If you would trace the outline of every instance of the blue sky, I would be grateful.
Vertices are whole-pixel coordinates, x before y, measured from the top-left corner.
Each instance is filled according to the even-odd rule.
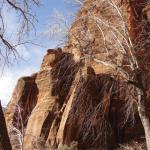
[[[69,26],[71,24],[76,12],[79,7],[80,6],[73,6],[72,4],[65,2],[67,0],[42,0],[42,5],[38,8],[31,8],[34,10],[32,11],[36,13],[38,19],[38,23],[36,24],[37,30],[37,34],[31,34],[28,38],[32,40],[34,42],[41,45],[41,46],[31,45],[25,46],[21,45],[18,49],[19,52],[21,57],[17,60],[11,65],[5,67],[4,71],[2,73],[2,69],[1,69],[0,80],[0,98],[2,101],[2,103],[5,107],[9,101],[12,94],[14,88],[19,77],[31,75],[33,73],[38,71],[43,58],[44,54],[46,54],[46,50],[49,48],[54,48],[61,43],[60,41],[64,40],[65,35],[67,31],[66,28],[63,23],[64,19],[65,21],[66,19]],[[8,26],[7,30],[9,31],[9,35],[15,33],[17,24],[18,23],[16,17],[15,13],[11,13],[7,11],[6,10],[5,15]],[[62,20],[59,23],[61,29],[54,33],[52,33],[52,29],[57,29],[57,26],[54,25],[59,21],[59,16]],[[0,68],[1,68],[3,67],[1,65]]]

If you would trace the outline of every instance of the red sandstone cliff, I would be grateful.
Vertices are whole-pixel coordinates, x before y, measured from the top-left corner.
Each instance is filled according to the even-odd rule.
[[[0,149],[3,150],[12,150],[11,144],[10,141],[8,134],[6,125],[4,116],[3,111],[1,104],[1,100],[0,103],[0,120],[1,118],[0,123]]]
[[[122,22],[119,17],[119,13],[114,13],[114,6],[120,7],[121,3],[114,1],[116,5],[111,6],[107,1],[85,0],[81,9],[78,13],[75,21],[72,26],[68,35],[68,41],[66,45],[63,49],[59,48],[54,50],[53,49],[49,49],[44,57],[40,70],[35,74],[29,77],[23,77],[19,79],[5,113],[8,128],[12,127],[21,134],[21,140],[17,141],[19,136],[16,136],[16,142],[11,142],[14,150],[19,143],[22,150],[45,149],[56,149],[62,144],[69,145],[76,141],[78,145],[78,149],[110,150],[116,147],[117,144],[144,135],[143,128],[136,108],[130,108],[131,100],[135,92],[135,87],[131,84],[124,82],[127,77],[127,74],[121,70],[123,68],[127,72],[129,76],[132,74],[128,66],[128,56],[131,54],[125,54],[124,51],[128,45],[125,40],[120,34],[123,32],[122,26]],[[127,11],[126,15],[130,17],[129,22],[130,26],[129,31],[131,37],[138,40],[135,29],[135,25],[132,18],[135,14],[134,10],[135,4],[129,4],[130,7],[123,7],[121,10]],[[141,47],[143,48],[135,52],[135,53],[140,61],[142,55],[139,55],[145,47]],[[110,27],[106,23],[98,24],[104,20],[112,23]],[[148,64],[149,55],[144,54],[145,59]],[[143,6],[138,8],[140,14],[144,8]],[[137,23],[140,23],[142,15],[140,16]],[[143,68],[144,72],[147,68],[147,65]],[[149,86],[145,86],[147,91],[149,90]],[[117,31],[112,30],[114,26]],[[121,49],[123,44],[125,48]],[[146,99],[149,100],[148,94]],[[135,30],[131,30],[133,26]],[[139,66],[143,66],[142,62]],[[116,42],[119,37],[118,43]],[[121,69],[118,67],[123,66]],[[119,36],[116,38],[115,35]]]
[[[47,148],[56,149],[60,143],[69,145],[74,141],[78,141],[78,149],[86,149],[90,148],[97,149],[101,148],[108,149],[115,147],[116,143],[121,142],[127,138],[139,136],[143,134],[142,126],[138,127],[139,132],[133,132],[137,129],[135,124],[134,128],[129,124],[127,128],[122,128],[122,124],[125,123],[126,116],[123,111],[125,105],[126,93],[127,95],[131,89],[132,91],[134,87],[130,87],[122,82],[122,83],[116,79],[110,76],[111,69],[105,67],[98,64],[96,65],[86,67],[82,64],[76,63],[73,59],[73,55],[68,53],[50,50],[54,52],[47,54],[44,58],[40,71],[36,74],[30,77],[24,77],[19,80],[14,91],[12,98],[9,104],[5,115],[6,117],[8,127],[13,126],[15,127],[23,133],[23,140],[22,142],[24,150],[29,149],[40,149],[41,144],[45,149]],[[137,119],[137,121],[137,127],[139,124]]]

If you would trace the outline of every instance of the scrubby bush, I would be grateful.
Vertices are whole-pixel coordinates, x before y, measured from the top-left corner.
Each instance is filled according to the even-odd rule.
[[[78,150],[77,145],[78,147],[78,143],[75,141],[74,141],[69,145],[71,146],[64,145],[66,144],[62,145],[64,144],[59,144],[58,149],[59,150]]]
[[[146,143],[144,142],[132,141],[132,142],[125,144],[121,144],[117,150],[147,150],[146,145]]]

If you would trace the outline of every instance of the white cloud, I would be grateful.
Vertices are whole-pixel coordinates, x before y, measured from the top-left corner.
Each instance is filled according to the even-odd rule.
[[[21,57],[23,57],[24,60],[19,59],[18,61],[17,59],[18,64],[13,64],[13,66],[6,68],[5,68],[4,72],[0,78],[0,98],[2,101],[2,105],[6,106],[10,99],[14,88],[17,82],[18,78],[22,77],[23,76],[28,76],[32,74],[33,73],[38,71],[42,62],[43,57],[46,52],[45,51],[46,48],[42,48],[34,45],[31,45],[27,47],[20,45],[17,49]],[[10,40],[14,42],[16,40],[16,36],[15,35],[19,26],[18,23],[19,25],[18,19],[13,11],[11,11],[5,8],[3,11],[4,19],[5,17],[5,22],[7,25],[7,33],[6,33],[10,38]],[[52,39],[52,41],[47,40],[47,43],[46,40],[45,34],[43,38],[41,35],[37,35],[41,37],[41,39],[37,39],[36,43],[40,43],[46,47],[49,48],[53,48],[59,43],[55,41],[57,40]],[[0,74],[1,76],[2,68],[1,70],[3,61],[2,63],[1,61],[0,68]],[[63,27],[60,31],[66,32],[64,28]],[[65,34],[59,33],[61,34],[57,35],[59,37]],[[31,36],[30,36],[30,38],[36,38]],[[37,40],[41,40],[40,42]]]
[[[10,99],[14,88],[17,82],[18,78],[19,78],[23,76],[28,76],[32,74],[34,72],[38,71],[40,67],[39,67],[44,54],[44,53],[43,49],[34,45],[29,45],[31,46],[26,47],[23,45],[19,45],[17,48],[18,51],[21,58],[22,59],[17,60],[13,65],[8,67],[6,66],[4,70],[4,72],[1,77],[2,69],[2,63],[1,61],[0,68],[0,98],[2,101],[2,105],[6,106]],[[16,35],[19,25],[18,19],[14,11],[11,10],[5,7],[4,6],[2,11],[4,19],[4,20],[6,27],[6,35],[13,43],[17,39]],[[9,58],[10,59],[12,59],[13,56]]]
[[[6,106],[6,105],[10,99],[14,88],[17,82],[18,78],[20,78],[22,76],[26,76],[32,74],[32,71],[33,73],[36,69],[33,67],[24,67],[26,68],[22,68],[18,69],[17,68],[11,69],[9,69],[6,71],[5,72],[1,78],[0,79],[0,98],[2,101],[2,105]]]
[[[13,66],[6,68],[5,68],[4,72],[0,78],[0,98],[2,101],[2,105],[6,106],[10,99],[12,94],[13,90],[14,89],[18,79],[23,76],[30,76],[31,74],[36,72],[39,71],[40,67],[40,65],[42,62],[43,57],[45,53],[45,51],[41,48],[34,46],[30,46],[30,52],[29,50],[27,51],[22,45],[19,50],[20,50],[21,56],[26,60],[18,60],[19,63],[15,64],[13,64]]]
[[[11,97],[13,90],[14,89],[18,79],[23,76],[29,76],[33,73],[37,71],[38,71],[37,66],[33,65],[34,66],[30,66],[26,65],[28,66],[18,67],[20,68],[14,67],[13,67],[10,69],[6,69],[4,73],[0,79],[0,99],[2,100],[2,104],[5,105],[7,104]]]
[[[42,62],[43,57],[45,53],[45,48],[39,47],[35,45],[28,45],[27,47],[23,45],[19,45],[17,48],[18,51],[21,59],[19,59],[10,67],[11,66],[7,67],[6,65],[4,72],[1,77],[2,69],[2,62],[0,65],[0,98],[2,101],[2,105],[6,106],[10,99],[14,88],[16,84],[18,79],[23,76],[29,76],[33,73],[38,71]],[[12,40],[15,40],[15,34],[17,30],[18,22],[17,24],[17,19],[14,13],[9,11],[9,13],[6,8],[4,11],[5,24],[6,22],[7,26],[7,32],[8,36],[9,36],[13,35]],[[44,40],[40,42],[44,45],[46,45]],[[12,59],[11,57],[10,59]],[[12,60],[11,62],[13,62]]]

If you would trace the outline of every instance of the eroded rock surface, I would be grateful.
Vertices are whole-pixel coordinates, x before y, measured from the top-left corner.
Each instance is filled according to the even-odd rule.
[[[0,103],[0,149],[3,150],[12,150],[12,146],[11,146],[8,134],[6,125],[4,116],[1,104],[1,100]]]
[[[48,51],[44,59],[40,71],[30,77],[24,77],[19,80],[15,89],[11,100],[6,111],[6,116],[7,124],[14,126],[21,132],[24,134],[23,139],[23,146],[24,150],[29,150],[41,148],[47,148],[56,149],[59,144],[64,144],[69,145],[74,141],[78,141],[78,149],[86,149],[90,148],[99,149],[100,146],[104,149],[111,149],[115,147],[118,142],[121,142],[134,131],[129,123],[127,128],[121,127],[122,124],[127,122],[130,117],[125,114],[123,110],[127,101],[126,96],[130,90],[135,88],[127,85],[122,81],[121,83],[117,76],[116,78],[115,71],[111,68],[106,68],[102,65],[94,63],[89,66],[82,61],[79,63],[74,61],[73,55],[67,52],[63,52],[56,49],[49,53]],[[137,134],[142,136],[143,130],[140,125],[140,133]]]
[[[81,150],[91,149],[96,150],[110,150],[115,148],[117,144],[135,138],[140,137],[144,132],[137,111],[134,106],[136,101],[137,100],[131,101],[131,99],[135,98],[135,87],[131,84],[124,82],[131,73],[129,70],[129,66],[127,63],[128,57],[117,43],[111,27],[107,25],[100,26],[98,18],[104,21],[109,21],[113,27],[116,27],[122,34],[122,25],[118,14],[112,14],[118,10],[111,9],[110,1],[85,0],[69,32],[67,45],[63,49],[59,48],[55,49],[48,49],[47,53],[44,57],[40,70],[35,74],[29,77],[24,77],[19,80],[14,90],[12,97],[5,113],[8,126],[13,126],[23,135],[21,141],[24,150],[43,149],[57,149],[60,144],[65,144],[69,146],[72,142],[76,141],[78,144],[78,149]],[[118,43],[124,45],[124,39],[117,35],[120,39]],[[140,53],[142,51],[137,51],[136,56],[139,52],[139,61],[142,56]],[[118,1],[114,1],[117,6],[121,6]],[[105,13],[109,10],[109,14]],[[126,73],[121,70],[124,69]]]

